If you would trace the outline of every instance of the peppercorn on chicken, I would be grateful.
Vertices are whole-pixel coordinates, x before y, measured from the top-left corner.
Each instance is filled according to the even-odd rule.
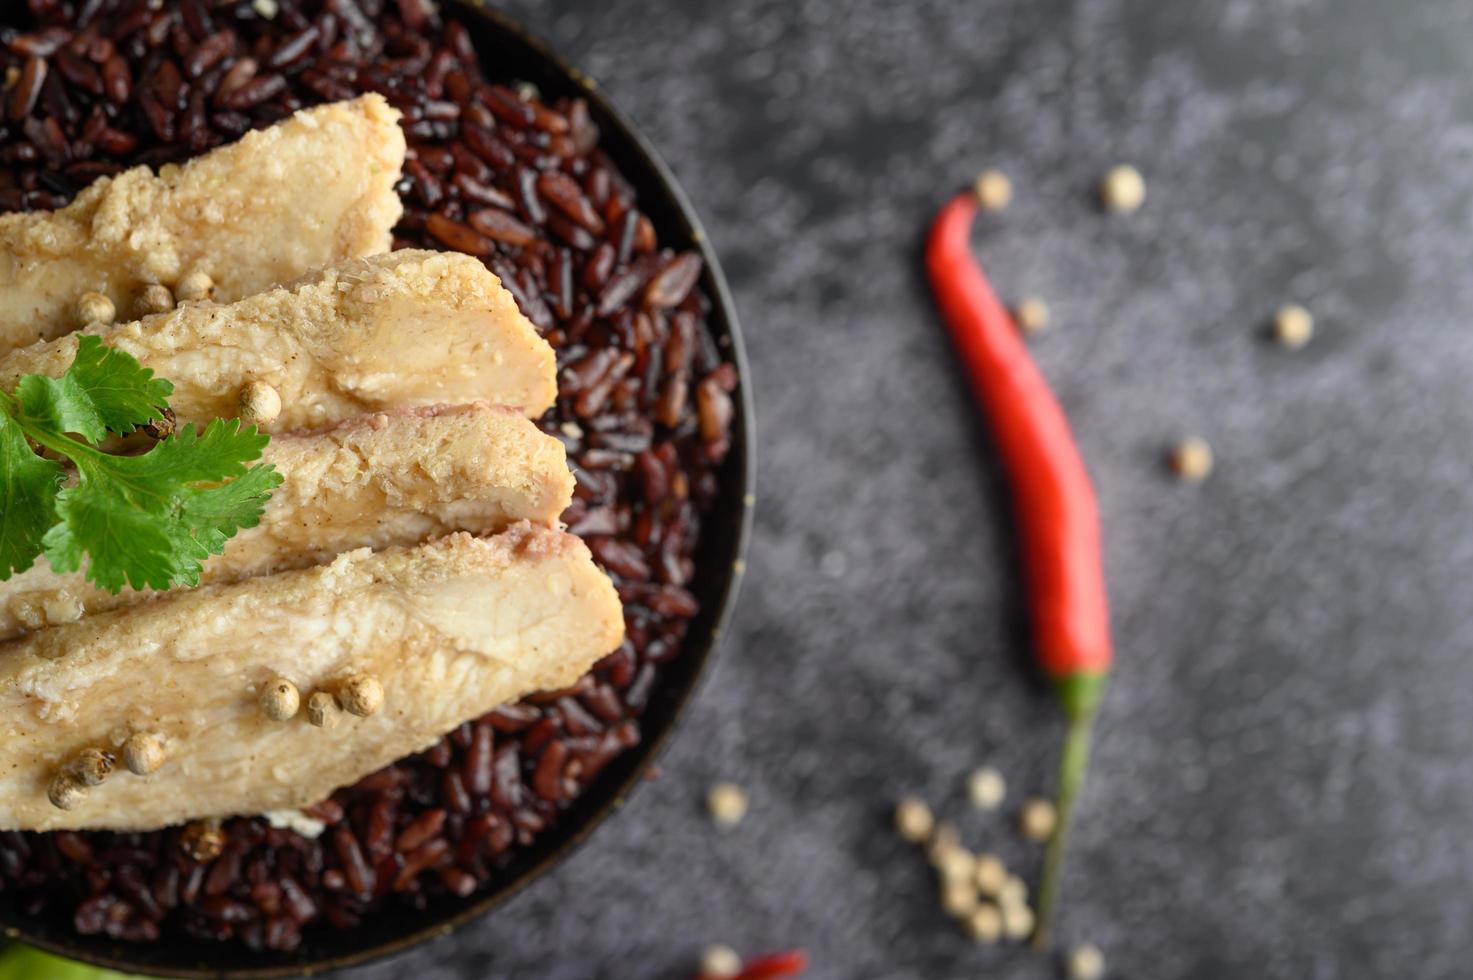
[[[491,398],[535,418],[551,406],[556,396],[555,355],[495,276],[473,256],[405,249],[347,263],[227,305],[197,303],[122,325],[95,325],[75,334],[21,348],[0,358],[0,382],[8,391],[24,373],[61,376],[73,360],[80,334],[97,335],[106,344],[129,354],[175,386],[169,402],[180,424],[239,415],[242,394],[253,384],[270,386],[279,401],[279,412],[270,418],[249,419],[271,434],[328,425],[366,412]]]
[[[479,403],[373,415],[345,422],[332,429],[277,437],[267,445],[262,462],[274,464],[284,477],[256,526],[239,532],[219,555],[204,563],[201,584],[234,582],[256,575],[319,564],[356,548],[412,544],[457,531],[492,533],[522,519],[550,527],[571,501],[573,482],[562,444],[510,409]],[[81,573],[57,574],[42,559],[32,568],[0,583],[0,639],[142,601],[154,593],[127,590],[115,595],[88,583]]]
[[[402,207],[394,189],[405,157],[405,138],[398,124],[399,113],[373,93],[354,100],[303,110],[276,126],[256,132],[183,165],[163,167],[156,176],[143,166],[92,183],[68,206],[55,212],[6,215],[0,219],[0,353],[82,327],[100,308],[78,303],[89,292],[106,298],[99,310],[114,309],[128,317],[150,287],[174,287],[189,276],[206,276],[218,300],[230,303],[312,269],[387,250]]]
[[[0,829],[107,828],[143,831],[187,820],[303,807],[399,758],[425,748],[456,725],[530,692],[568,686],[623,640],[620,599],[579,538],[524,522],[490,539],[459,533],[421,547],[348,552],[327,565],[168,594],[133,608],[107,612],[0,645]],[[151,775],[110,768],[113,754],[136,755],[141,742],[148,742]],[[301,705],[322,704],[324,692],[346,711],[309,718]]]

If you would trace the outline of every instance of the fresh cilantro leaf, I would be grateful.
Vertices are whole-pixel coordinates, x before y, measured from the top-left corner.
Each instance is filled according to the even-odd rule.
[[[75,432],[94,444],[110,432],[122,434],[162,417],[162,410],[174,388],[169,381],[154,378],[152,372],[126,353],[106,346],[95,335],[81,335],[73,364],[59,379],[34,374],[21,377],[15,394],[28,421],[58,435]]]
[[[115,593],[124,587],[161,589],[200,582],[201,563],[219,552],[240,529],[256,526],[270,493],[283,479],[270,465],[246,465],[259,459],[270,437],[234,420],[213,420],[201,433],[191,424],[137,456],[112,455],[97,446],[109,432],[123,434],[163,416],[173,386],[123,352],[108,348],[95,337],[83,336],[73,365],[58,379],[29,374],[19,379],[13,396],[0,392],[0,541],[0,580],[29,567],[42,550],[57,573],[86,569],[87,579]],[[58,463],[35,454],[28,439],[73,462],[78,477],[73,485],[61,487],[64,471]]]
[[[37,375],[27,375],[20,378],[16,390],[16,396],[27,422],[56,434],[77,433],[93,443],[101,439],[106,435],[106,426],[74,378],[67,374],[55,379]]]
[[[213,420],[200,435],[191,424],[140,456],[99,456],[77,460],[80,479],[76,487],[62,491],[56,507],[63,525],[47,537],[48,560],[66,564],[61,570],[73,570],[83,550],[90,556],[86,574],[99,586],[115,591],[123,587],[164,589],[173,584],[198,585],[201,562],[222,551],[226,542],[241,528],[256,525],[271,489],[280,484],[281,476],[270,466],[245,467],[245,463],[258,458],[269,438],[252,427],[241,428],[239,420]]]
[[[198,433],[193,424],[186,425],[172,436],[159,442],[142,456],[108,457],[106,465],[115,476],[121,490],[143,504],[150,497],[168,497],[181,483],[218,482],[246,473],[246,464],[259,458],[270,438],[252,426],[242,427],[238,419],[215,419],[208,424],[203,433]]]
[[[227,541],[239,530],[256,526],[272,490],[283,482],[283,477],[272,465],[266,464],[252,467],[226,484],[206,490],[187,490],[179,500],[176,520],[170,524],[170,533],[178,553],[186,559],[178,576],[178,581],[191,586],[199,584],[200,563],[211,555],[221,553]]]
[[[164,523],[157,514],[131,505],[104,481],[84,480],[78,485],[64,489],[58,497],[56,510],[61,519],[43,538],[48,561],[55,572],[73,572],[82,567],[83,554],[87,554],[86,577],[102,588],[117,594],[126,584],[136,589],[167,589],[181,573],[183,563]]]
[[[63,477],[61,465],[37,454],[28,443],[21,428],[8,414],[0,413],[0,582],[31,567],[42,546],[42,537],[55,519],[55,502]]]

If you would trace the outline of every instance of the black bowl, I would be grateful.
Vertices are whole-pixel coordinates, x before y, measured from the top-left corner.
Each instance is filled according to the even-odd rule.
[[[7,939],[25,942],[60,955],[125,972],[172,977],[280,978],[343,968],[402,951],[427,940],[443,936],[506,901],[568,855],[628,797],[665,744],[717,646],[734,608],[749,534],[754,487],[753,423],[748,368],[734,307],[716,257],[691,206],[651,146],[590,79],[505,15],[468,2],[451,2],[441,9],[467,26],[494,76],[531,82],[551,97],[581,95],[603,134],[601,146],[636,189],[641,208],[655,224],[662,246],[699,251],[706,265],[701,285],[713,303],[708,322],[716,340],[743,378],[735,394],[730,452],[719,474],[721,493],[713,512],[705,518],[692,587],[703,609],[691,624],[682,654],[664,667],[641,724],[643,742],[614,761],[549,830],[515,856],[489,889],[465,899],[444,898],[419,911],[393,909],[366,920],[359,928],[345,931],[309,931],[296,953],[253,952],[237,942],[217,943],[171,939],[153,944],[130,944],[76,934],[69,920],[26,916],[0,891],[0,929]]]

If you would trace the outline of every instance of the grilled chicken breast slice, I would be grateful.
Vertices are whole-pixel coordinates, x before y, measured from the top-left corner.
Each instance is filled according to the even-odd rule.
[[[90,334],[131,355],[175,386],[169,402],[179,421],[203,424],[216,417],[236,417],[240,391],[253,380],[271,384],[281,396],[281,414],[261,428],[274,433],[327,426],[357,415],[396,408],[486,400],[515,407],[534,418],[551,406],[556,396],[555,355],[498,280],[478,259],[457,253],[407,250],[356,260],[227,305],[196,303],[130,323],[101,326],[23,348],[0,358],[0,385],[11,388],[22,373],[60,376],[74,360],[79,335]]]
[[[228,543],[224,552],[203,564],[202,585],[233,582],[257,575],[320,564],[353,549],[410,545],[457,531],[485,534],[501,530],[520,520],[551,527],[572,500],[573,482],[562,444],[510,409],[480,403],[361,417],[328,430],[275,437],[267,447],[262,461],[275,464],[284,477],[256,527],[242,530]],[[57,574],[41,559],[29,570],[0,583],[0,640],[145,600],[156,593],[127,590],[115,595],[91,585],[81,573]]]
[[[157,282],[171,287],[189,273],[204,272],[214,280],[217,300],[231,302],[326,265],[387,250],[402,207],[393,186],[399,178],[406,146],[397,111],[376,93],[350,101],[302,110],[281,123],[178,166],[164,166],[156,176],[145,166],[96,181],[58,212],[0,215],[0,353],[78,329],[77,300],[88,290],[106,294],[126,319],[144,286]]]
[[[130,609],[113,611],[0,645],[0,829],[104,828],[146,830],[197,818],[301,808],[405,755],[424,749],[461,723],[534,691],[567,687],[623,640],[621,601],[579,538],[524,522],[490,540],[460,533],[418,548],[345,554],[326,566],[175,593]],[[122,767],[68,811],[48,803],[48,784],[77,753],[92,746],[114,752],[131,733],[158,734],[165,746],[165,764],[150,776],[135,776]],[[263,689],[279,676],[295,684],[304,703],[312,691],[337,689],[349,676],[376,676],[385,694],[381,710],[364,718],[343,714],[331,728],[313,727],[302,712],[288,721],[271,721],[259,705]]]

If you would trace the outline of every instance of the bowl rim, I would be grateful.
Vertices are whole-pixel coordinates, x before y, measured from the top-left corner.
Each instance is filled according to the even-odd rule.
[[[487,0],[451,0],[440,8],[446,19],[475,17],[519,44],[584,98],[605,134],[612,129],[648,174],[641,184],[657,187],[667,197],[674,228],[658,225],[663,241],[675,241],[700,253],[704,264],[700,285],[712,304],[710,316],[724,342],[723,353],[737,370],[731,448],[721,468],[722,500],[733,498],[724,566],[712,566],[724,579],[715,591],[715,611],[703,636],[691,629],[680,655],[669,667],[683,665],[689,675],[681,685],[667,690],[667,713],[655,732],[642,726],[642,741],[615,760],[626,771],[619,779],[594,783],[579,800],[591,808],[578,819],[555,825],[548,833],[561,839],[488,893],[446,902],[455,907],[435,921],[404,935],[325,957],[274,956],[270,965],[246,966],[194,962],[160,963],[134,954],[157,950],[168,943],[137,945],[94,937],[55,937],[30,931],[23,924],[0,921],[0,936],[62,957],[126,973],[162,977],[256,980],[301,976],[365,965],[451,934],[515,897],[577,851],[640,786],[709,676],[711,663],[731,623],[744,575],[756,500],[755,414],[751,396],[751,372],[735,304],[723,270],[698,215],[674,175],[653,145],[592,79],[516,19],[487,5]],[[220,943],[221,960],[240,960],[260,955],[233,943]]]

